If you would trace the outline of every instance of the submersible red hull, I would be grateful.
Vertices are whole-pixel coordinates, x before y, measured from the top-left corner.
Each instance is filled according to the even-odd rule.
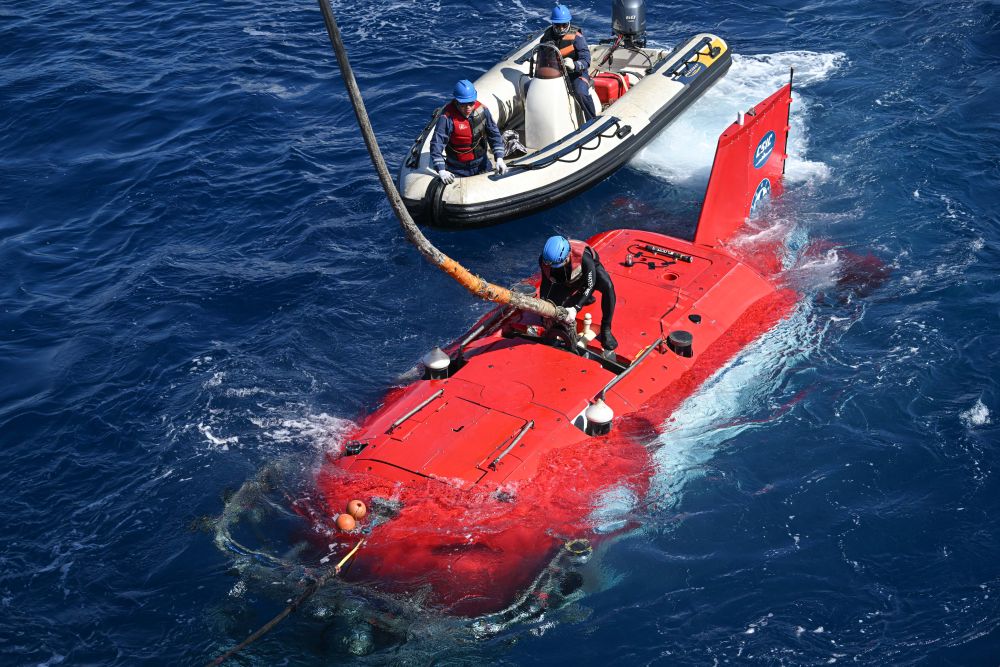
[[[786,316],[798,297],[780,286],[771,270],[776,248],[761,248],[750,262],[727,249],[726,242],[764,200],[780,192],[785,161],[791,88],[789,83],[723,132],[694,240],[687,241],[647,231],[619,229],[601,233],[589,240],[612,278],[618,296],[613,328],[620,345],[611,359],[582,330],[588,315],[596,332],[601,318],[600,301],[580,311],[574,330],[561,329],[532,315],[501,307],[490,312],[450,347],[423,379],[389,392],[380,408],[362,421],[323,465],[317,482],[331,526],[350,500],[360,499],[372,509],[354,533],[335,532],[346,548],[365,535],[366,542],[345,576],[393,593],[415,596],[452,614],[479,615],[509,607],[568,542],[600,539],[595,518],[609,493],[643,498],[652,472],[647,434],[727,361]]]

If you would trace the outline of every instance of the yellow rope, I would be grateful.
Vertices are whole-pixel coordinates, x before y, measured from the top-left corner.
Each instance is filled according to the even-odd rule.
[[[335,567],[334,572],[335,575],[339,573],[347,561],[355,555],[355,554],[365,542],[367,538],[362,538],[348,554],[347,553]]]

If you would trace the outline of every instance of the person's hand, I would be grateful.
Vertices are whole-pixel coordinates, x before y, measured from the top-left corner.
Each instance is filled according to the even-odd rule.
[[[563,64],[566,70],[571,71],[575,71],[576,67],[576,62],[571,58],[567,57],[563,59]]]
[[[565,323],[570,324],[574,322],[578,311],[575,307],[566,308],[566,315],[563,320]]]
[[[495,172],[499,175],[504,175],[508,171],[508,167],[502,158],[498,158],[496,164],[495,168]]]
[[[453,183],[455,179],[455,175],[447,170],[443,169],[438,171],[438,175],[445,185]]]

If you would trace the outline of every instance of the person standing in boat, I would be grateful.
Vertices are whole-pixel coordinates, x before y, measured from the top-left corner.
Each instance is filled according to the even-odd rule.
[[[579,310],[595,301],[593,291],[601,291],[601,325],[598,340],[606,351],[614,350],[618,344],[611,331],[613,317],[616,301],[614,286],[608,273],[601,263],[598,254],[585,241],[571,240],[563,236],[552,236],[546,241],[539,259],[542,277],[539,289],[539,296],[567,309],[567,323],[573,323]]]
[[[430,144],[430,155],[433,166],[444,183],[451,184],[458,177],[474,176],[489,171],[490,163],[487,155],[486,142],[487,137],[496,158],[496,174],[503,175],[508,170],[504,160],[504,144],[503,139],[489,109],[477,101],[477,91],[469,80],[460,80],[454,86],[453,99],[443,110],[438,118]]]
[[[596,116],[596,109],[590,92],[591,82],[589,72],[591,56],[586,40],[581,29],[571,24],[572,16],[570,10],[565,5],[555,4],[550,16],[550,26],[543,34],[539,43],[553,43],[563,58],[563,65],[568,71],[574,94],[584,113],[584,120],[588,121]]]

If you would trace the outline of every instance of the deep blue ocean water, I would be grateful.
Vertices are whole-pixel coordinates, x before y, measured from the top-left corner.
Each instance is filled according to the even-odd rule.
[[[200,665],[268,620],[295,591],[292,566],[251,577],[214,541],[211,526],[232,490],[276,460],[309,473],[330,443],[429,348],[458,336],[485,308],[423,261],[403,237],[375,179],[315,3],[124,1],[88,3],[12,0],[0,7],[0,659],[3,665]],[[649,3],[649,38],[664,47],[704,29],[724,35],[738,56],[729,76],[620,173],[556,210],[480,231],[428,233],[438,246],[497,283],[532,274],[539,246],[554,230],[579,238],[618,225],[684,234],[696,215],[717,135],[735,114],[778,88],[794,65],[797,83],[788,192],[768,221],[786,247],[789,280],[805,297],[788,321],[745,351],[664,424],[656,444],[656,502],[639,514],[642,528],[616,541],[601,560],[602,586],[568,607],[476,642],[445,620],[432,620],[365,657],[351,656],[313,607],[293,616],[243,658],[245,664],[997,665],[1000,661],[1000,384],[1000,253],[1000,6],[996,2],[828,0],[758,3]],[[394,167],[456,78],[475,78],[527,34],[545,26],[547,2],[375,2],[334,4],[379,141]],[[830,289],[849,251],[876,254],[892,268],[883,286],[844,296]],[[570,5],[589,35],[607,34],[611,3],[588,1]]]

